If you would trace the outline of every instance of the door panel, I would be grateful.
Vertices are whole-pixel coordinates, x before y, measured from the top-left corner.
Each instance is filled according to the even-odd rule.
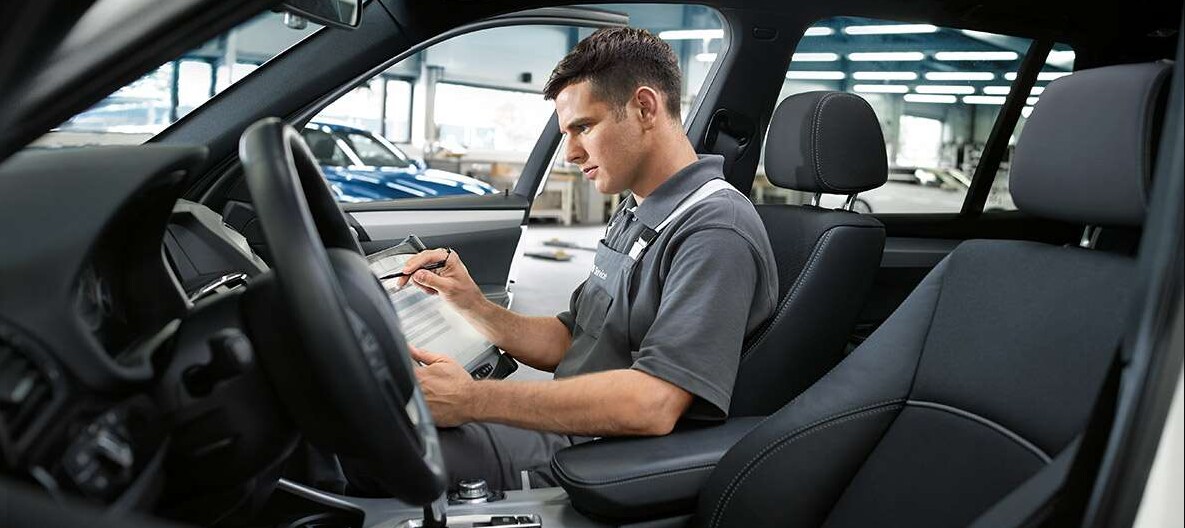
[[[455,210],[407,210],[357,212],[351,213],[372,240],[397,242],[412,233],[422,238],[429,236],[445,236],[451,234],[512,228],[517,232],[524,219],[525,210],[479,210],[457,209]]]
[[[449,247],[455,250],[463,259],[474,281],[485,291],[504,290],[522,230],[518,222],[512,226],[488,230],[461,230],[443,234],[430,235],[414,232],[428,248]],[[402,237],[360,242],[365,254],[371,254],[401,243]],[[458,216],[469,212],[457,211]]]

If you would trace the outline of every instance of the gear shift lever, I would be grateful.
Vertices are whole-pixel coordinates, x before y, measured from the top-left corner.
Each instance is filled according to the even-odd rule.
[[[423,528],[447,528],[446,501],[446,496],[444,494],[423,507]]]

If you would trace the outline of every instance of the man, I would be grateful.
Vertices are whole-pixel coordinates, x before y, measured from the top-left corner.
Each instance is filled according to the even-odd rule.
[[[567,138],[565,160],[578,165],[601,193],[614,194],[627,190],[632,194],[614,214],[588,279],[572,294],[570,311],[551,318],[518,315],[485,299],[455,251],[428,250],[412,258],[404,269],[417,286],[438,294],[464,314],[490,341],[522,363],[556,374],[556,381],[474,381],[461,365],[444,356],[417,349],[411,353],[423,365],[416,373],[438,426],[451,478],[484,478],[495,488],[517,488],[526,475],[537,485],[553,485],[549,465],[553,452],[585,437],[668,434],[679,419],[720,420],[726,417],[744,339],[773,312],[777,298],[777,273],[767,235],[750,201],[722,180],[723,158],[697,155],[682,128],[679,107],[681,79],[676,58],[668,44],[642,29],[601,29],[580,43],[557,65],[545,89],[546,98],[554,101],[561,129]],[[446,265],[434,271],[416,269],[443,259]]]

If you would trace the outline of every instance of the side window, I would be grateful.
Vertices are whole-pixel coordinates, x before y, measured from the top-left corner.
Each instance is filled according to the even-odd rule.
[[[334,101],[311,120],[304,133],[337,197],[342,202],[382,201],[458,195],[494,194],[513,188],[529,155],[553,111],[554,103],[544,99],[542,91],[553,68],[575,44],[595,30],[565,26],[524,25],[485,29],[440,42],[388,67],[385,71]],[[630,15],[632,25],[650,30],[670,42],[684,69],[683,109],[685,113],[696,97],[723,41],[722,23],[717,13],[703,6],[628,4],[595,7]],[[600,195],[583,181],[577,169],[560,162],[551,170],[531,215],[567,221],[597,220],[605,208]],[[344,161],[329,155],[340,147]],[[312,142],[321,141],[322,152]]]
[[[850,17],[836,17],[818,22],[805,34],[794,53],[778,100],[813,90],[839,90],[858,94],[869,102],[881,123],[889,165],[888,183],[877,189],[858,195],[855,209],[875,213],[959,213],[983,149],[1030,43],[1029,39],[922,24],[900,24],[882,20]],[[771,186],[761,169],[754,187],[754,199],[770,203],[806,203],[811,197]],[[1034,97],[1048,81],[1072,71],[1072,52],[1059,45],[1033,91]],[[987,209],[1014,209],[1007,187],[1009,149],[988,201]],[[840,207],[846,196],[824,196],[821,206]],[[1026,117],[1033,108],[1027,107],[1023,112]],[[1030,97],[1030,106],[1040,98]]]

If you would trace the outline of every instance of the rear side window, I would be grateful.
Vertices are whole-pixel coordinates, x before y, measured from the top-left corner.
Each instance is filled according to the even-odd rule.
[[[858,211],[876,213],[959,213],[983,150],[1031,41],[1024,38],[922,24],[909,24],[857,17],[835,17],[818,22],[808,30],[795,49],[778,102],[792,95],[815,90],[837,90],[858,94],[870,103],[881,124],[889,167],[888,182],[881,188],[858,195],[854,208]],[[1028,103],[1037,104],[1038,94],[1049,81],[1071,73],[1074,53],[1060,45],[1048,62]],[[754,200],[766,203],[807,203],[812,197],[771,186],[761,167],[754,188]],[[1007,187],[1007,171],[1011,153],[1010,145],[987,203],[987,209],[1014,209]],[[840,207],[846,196],[824,196],[821,206]],[[1022,113],[1025,117],[1033,110],[1029,105]]]

